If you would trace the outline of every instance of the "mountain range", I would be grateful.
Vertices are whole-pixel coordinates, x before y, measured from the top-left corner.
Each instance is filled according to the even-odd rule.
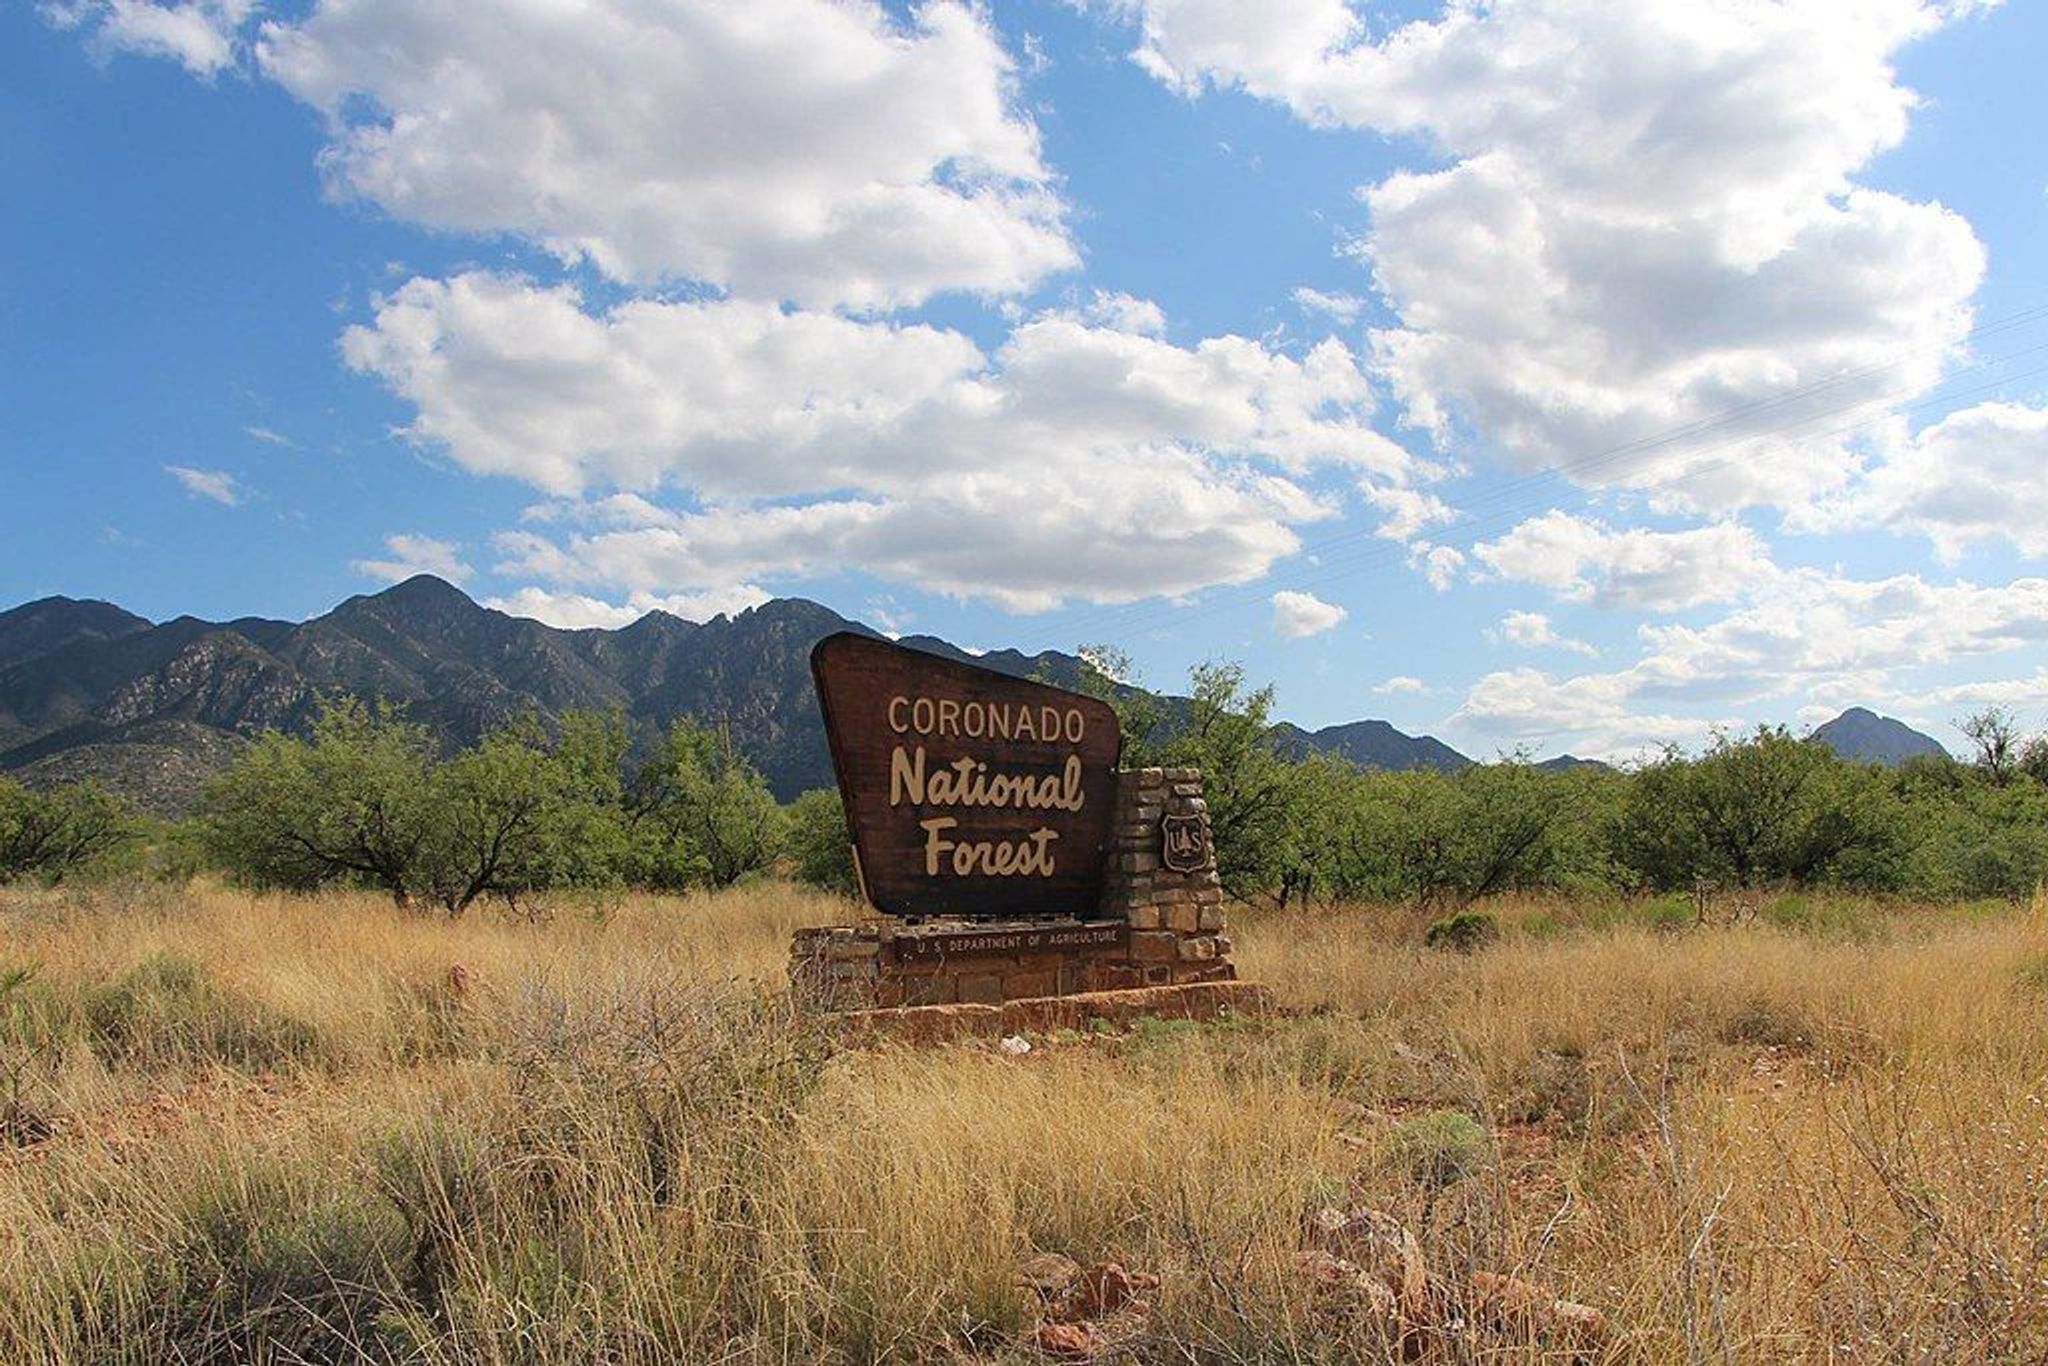
[[[159,624],[106,602],[52,596],[0,613],[0,768],[32,782],[97,778],[152,810],[172,814],[189,808],[204,783],[265,728],[304,732],[325,696],[341,692],[396,701],[452,748],[523,712],[550,718],[574,708],[620,707],[644,738],[684,715],[725,725],[782,799],[831,782],[832,773],[808,666],[810,647],[833,631],[880,634],[809,599],[785,598],[697,624],[657,610],[620,629],[560,629],[481,606],[448,582],[422,574],[301,623],[251,617],[216,623],[185,615]],[[1286,754],[1330,753],[1373,767],[1457,769],[1472,761],[1431,736],[1408,736],[1382,720],[1366,720],[1310,731],[1282,722],[1271,739]],[[1082,661],[1061,651],[972,653],[932,636],[907,636],[901,644],[1022,677],[1036,675],[1071,686],[1082,676]],[[1838,748],[1882,750],[1858,757],[1887,758],[1904,743],[1891,726],[1931,747],[1933,740],[1856,708],[1822,730]],[[1588,763],[1562,755],[1548,767]]]

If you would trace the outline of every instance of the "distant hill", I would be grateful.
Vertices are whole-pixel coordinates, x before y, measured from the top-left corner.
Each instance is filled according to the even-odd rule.
[[[1330,726],[1311,733],[1289,723],[1278,723],[1270,733],[1271,744],[1285,757],[1297,759],[1314,752],[1342,758],[1364,767],[1392,770],[1430,768],[1449,772],[1470,766],[1473,761],[1431,736],[1409,736],[1383,720],[1367,720]]]
[[[833,781],[808,665],[811,646],[836,630],[878,633],[815,602],[790,597],[698,624],[656,611],[621,629],[562,630],[483,607],[446,581],[422,574],[379,593],[358,596],[303,624],[252,617],[217,623],[184,616],[158,625],[110,604],[50,597],[0,613],[0,767],[35,782],[98,778],[155,811],[188,810],[205,781],[267,727],[303,733],[325,696],[342,692],[396,701],[453,749],[522,712],[550,719],[571,708],[620,707],[644,743],[680,715],[724,723],[781,799]],[[1469,761],[1431,737],[1409,737],[1380,720],[1307,731],[1285,724],[1274,729],[1274,744],[1290,755],[1320,750],[1380,768],[1460,768]],[[1039,675],[1070,686],[1083,677],[1080,659],[1060,652],[992,651],[978,656],[935,637],[911,636],[903,644],[1021,677]]]
[[[1895,719],[1881,716],[1865,708],[1853,707],[1812,731],[1811,738],[1830,747],[1845,758],[1894,766],[1914,757],[1930,755],[1946,755],[1947,751],[1939,742]]]
[[[1541,761],[1534,765],[1537,769],[1547,772],[1563,772],[1581,769],[1590,769],[1612,771],[1613,766],[1603,761],[1566,754]]]

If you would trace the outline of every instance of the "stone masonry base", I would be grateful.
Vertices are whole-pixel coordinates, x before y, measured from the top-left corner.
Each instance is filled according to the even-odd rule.
[[[799,930],[792,945],[790,980],[799,1000],[814,1008],[839,1011],[951,1005],[998,1006],[1006,1002],[1145,988],[1180,987],[1234,982],[1220,888],[1207,835],[1207,814],[1198,770],[1152,768],[1119,772],[1102,898],[1092,917],[993,922],[968,920],[906,924],[889,921]],[[1199,824],[1202,856],[1189,872],[1167,868],[1162,855],[1162,821]]]
[[[1236,970],[1221,954],[1227,943],[1221,936],[1131,931],[1124,923],[1062,920],[904,926],[888,922],[797,931],[792,953],[792,986],[807,1004],[829,1010],[961,1004],[996,1005],[1006,1001],[1133,988],[1234,980]]]

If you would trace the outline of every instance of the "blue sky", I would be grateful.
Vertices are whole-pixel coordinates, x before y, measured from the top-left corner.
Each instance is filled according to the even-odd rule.
[[[0,169],[12,193],[0,240],[0,598],[102,596],[151,616],[309,615],[418,568],[445,573],[483,600],[564,624],[617,624],[656,604],[694,617],[799,593],[877,625],[981,646],[1116,643],[1160,686],[1204,658],[1240,659],[1304,725],[1379,715],[1467,748],[1626,755],[1728,724],[1814,721],[1863,702],[1933,729],[1990,701],[2048,720],[2048,161],[2038,71],[2048,32],[2041,5],[1859,0],[1348,6],[1341,0],[950,4],[602,0],[588,5],[74,1],[0,8]]]

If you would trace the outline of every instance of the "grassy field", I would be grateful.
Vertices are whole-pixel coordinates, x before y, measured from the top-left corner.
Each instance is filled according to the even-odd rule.
[[[773,885],[727,895],[562,908],[543,922],[403,917],[375,897],[252,898],[216,889],[0,893],[0,1361],[838,1362],[1042,1360],[1039,1297],[1017,1274],[1038,1253],[1128,1267],[1147,1301],[1090,1329],[1103,1360],[1236,1362],[1398,1360],[1375,1314],[1350,1311],[1303,1276],[1295,1255],[1317,1210],[1375,1207],[1414,1230],[1433,1281],[1456,1287],[1478,1270],[1511,1274],[1604,1312],[1610,1331],[1585,1358],[1612,1361],[2043,1361],[2048,1351],[2048,920],[2039,909],[1880,907],[1832,901],[1779,901],[1753,926],[1691,930],[1673,908],[1506,904],[1501,942],[1471,954],[1425,950],[1413,915],[1371,907],[1237,918],[1238,962],[1300,1012],[1283,1019],[1039,1039],[1020,1057],[992,1045],[840,1051],[778,993],[790,930],[847,914],[848,906]],[[1438,1361],[1565,1361],[1583,1352],[1529,1324],[1448,1310],[1408,1347]]]

